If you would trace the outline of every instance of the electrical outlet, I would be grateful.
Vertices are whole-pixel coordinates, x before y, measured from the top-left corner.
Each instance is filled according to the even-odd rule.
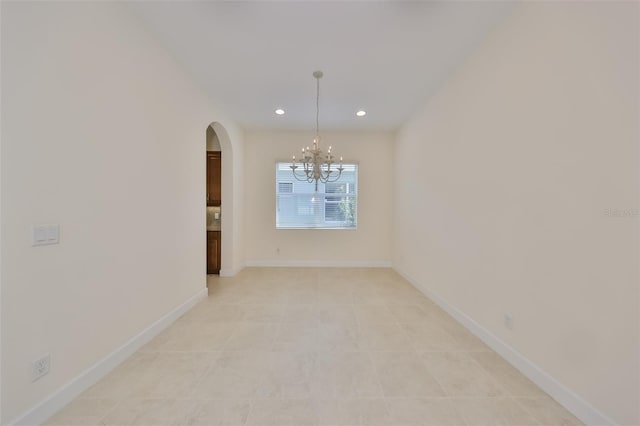
[[[505,327],[509,329],[509,330],[513,330],[513,317],[511,314],[507,313],[505,313],[504,316],[504,323]]]
[[[42,357],[32,362],[31,367],[31,374],[32,382],[37,380],[49,373],[51,364],[50,354],[47,354]]]

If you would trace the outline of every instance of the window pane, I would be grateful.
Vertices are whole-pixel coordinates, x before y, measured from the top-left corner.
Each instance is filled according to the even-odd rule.
[[[276,163],[276,228],[336,228],[355,229],[357,221],[357,164],[345,164],[343,173],[337,181],[325,183],[319,182],[317,193],[315,189],[315,181],[309,182],[296,180],[288,163]]]

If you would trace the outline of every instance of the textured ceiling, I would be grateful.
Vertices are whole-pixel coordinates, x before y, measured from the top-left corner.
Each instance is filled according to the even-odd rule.
[[[421,107],[454,70],[513,8],[511,2],[301,2],[132,2],[127,5],[150,32],[191,75],[195,82],[220,106],[244,128],[311,129],[315,124],[315,81],[311,73],[320,68],[326,74],[321,81],[320,122],[321,129],[395,129],[410,117],[417,108]],[[365,118],[356,118],[355,113],[360,108],[369,112]],[[286,115],[275,116],[275,107],[285,108]]]

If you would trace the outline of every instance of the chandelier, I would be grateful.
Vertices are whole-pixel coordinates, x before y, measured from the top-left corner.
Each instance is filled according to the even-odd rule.
[[[322,71],[314,71],[313,76],[316,80],[316,133],[312,147],[302,148],[302,157],[300,161],[301,165],[296,166],[296,155],[293,156],[292,163],[290,167],[295,178],[300,181],[305,181],[311,183],[315,182],[315,191],[318,192],[318,182],[324,183],[337,181],[340,177],[343,170],[342,163],[342,157],[340,157],[340,162],[338,167],[331,167],[335,163],[334,156],[331,152],[331,147],[330,145],[325,156],[320,148],[319,123],[319,93],[320,79],[323,75]]]

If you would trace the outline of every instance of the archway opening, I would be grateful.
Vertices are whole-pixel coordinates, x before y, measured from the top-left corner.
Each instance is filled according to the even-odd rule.
[[[206,192],[205,196],[207,213],[207,242],[206,246],[207,254],[207,274],[232,275],[233,271],[234,222],[233,177],[233,155],[230,138],[225,128],[219,122],[212,122],[206,129]]]

